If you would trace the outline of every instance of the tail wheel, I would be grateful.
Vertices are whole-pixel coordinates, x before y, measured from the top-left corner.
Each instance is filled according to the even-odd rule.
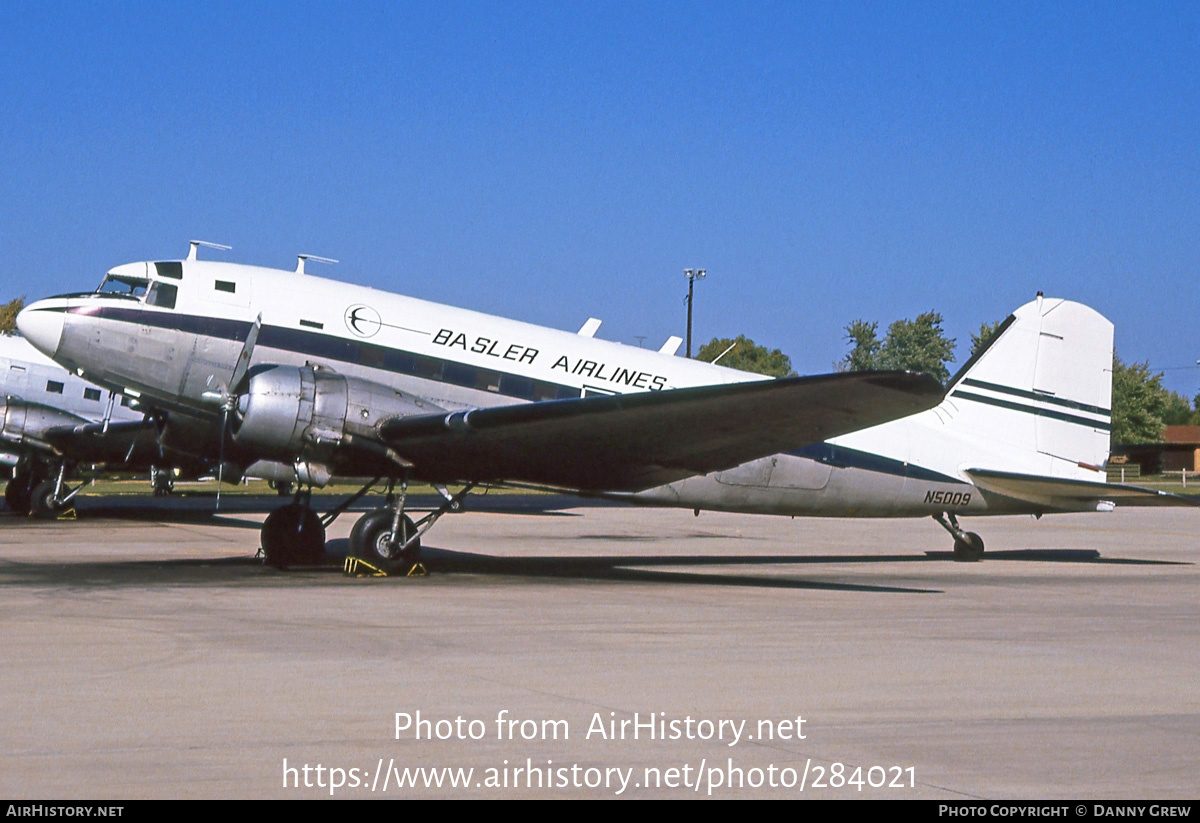
[[[978,534],[968,532],[954,542],[954,560],[965,562],[976,562],[983,559],[984,551],[984,542]]]
[[[318,515],[309,507],[296,503],[292,503],[272,511],[264,522],[261,534],[261,544],[267,564],[283,570],[291,565],[312,565],[321,562],[325,548],[325,530]]]
[[[393,571],[415,562],[420,552],[420,540],[414,540],[405,550],[398,547],[418,532],[410,516],[402,515],[400,519],[400,532],[395,542],[396,548],[392,546],[392,528],[394,513],[387,509],[378,509],[367,513],[353,527],[350,537],[350,554],[387,571]]]

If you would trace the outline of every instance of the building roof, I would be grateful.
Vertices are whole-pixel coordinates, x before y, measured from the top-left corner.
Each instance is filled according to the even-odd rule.
[[[1164,433],[1164,441],[1169,444],[1192,444],[1200,446],[1200,426],[1194,425],[1166,425]]]

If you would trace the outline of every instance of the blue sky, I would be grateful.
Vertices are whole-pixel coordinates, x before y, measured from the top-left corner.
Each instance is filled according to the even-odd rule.
[[[970,333],[1042,292],[1088,303],[1116,322],[1118,354],[1165,371],[1166,385],[1190,398],[1200,390],[1200,299],[1200,5],[1156,3],[449,3],[5,3],[0,14],[0,299],[92,288],[109,266],[133,260],[182,257],[192,237],[231,244],[221,259],[291,268],[299,251],[340,259],[328,276],[574,331],[590,314],[604,319],[600,337],[655,346],[684,328],[685,267],[705,267],[709,278],[697,287],[695,337],[744,334],[787,353],[800,373],[826,372],[846,351],[843,328],[855,318],[888,322],[936,309],[965,359]]]

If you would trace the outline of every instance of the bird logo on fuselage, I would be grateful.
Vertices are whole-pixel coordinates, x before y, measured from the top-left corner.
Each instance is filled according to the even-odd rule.
[[[382,324],[380,315],[375,309],[363,304],[356,304],[347,309],[345,315],[345,322],[348,329],[358,337],[367,338],[374,336],[379,330]]]

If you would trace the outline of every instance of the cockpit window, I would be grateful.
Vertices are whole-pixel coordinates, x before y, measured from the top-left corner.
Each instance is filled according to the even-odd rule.
[[[150,287],[145,304],[162,308],[171,309],[175,309],[178,288],[173,285],[161,282],[156,282]]]
[[[174,279],[182,279],[182,263],[178,261],[170,261],[166,262],[155,262],[154,265],[158,276]]]
[[[147,279],[107,275],[97,289],[97,293],[125,296],[141,297],[146,291],[149,282]]]

